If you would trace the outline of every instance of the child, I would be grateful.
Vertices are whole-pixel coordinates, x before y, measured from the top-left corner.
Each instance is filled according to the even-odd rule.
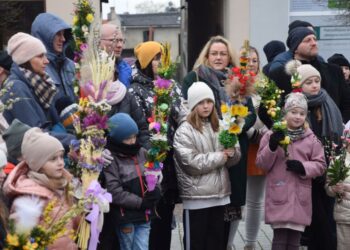
[[[38,128],[30,128],[24,135],[22,146],[22,154],[24,161],[18,164],[14,170],[9,175],[4,185],[4,194],[14,199],[11,209],[11,213],[10,217],[16,221],[21,211],[19,209],[20,205],[29,206],[28,201],[31,200],[36,201],[32,197],[37,197],[43,203],[42,210],[48,202],[54,199],[58,200],[55,204],[50,215],[51,218],[55,218],[54,221],[59,220],[71,208],[72,202],[68,195],[68,186],[72,176],[64,169],[64,163],[63,159],[64,149],[61,143],[55,138],[43,132]],[[77,229],[73,219],[66,225],[67,233],[55,240],[53,244],[48,247],[48,250],[64,249],[71,250],[79,249],[74,241],[70,238],[68,234],[71,229]],[[44,223],[44,219],[41,215],[39,224]]]
[[[215,103],[214,94],[205,82],[194,82],[188,90],[188,103],[191,113],[187,116],[187,120],[176,130],[174,141],[175,163],[181,200],[183,200],[185,232],[185,250],[210,249],[226,249],[223,231],[224,229],[224,206],[230,203],[231,187],[227,167],[236,164],[240,158],[240,151],[239,147],[229,150],[222,150],[219,144],[218,137],[218,133],[219,123],[217,113],[214,107]]]
[[[305,127],[305,120],[307,113],[307,103],[303,94],[299,93],[291,93],[286,100],[284,108],[288,131],[288,134],[291,139],[291,143],[288,147],[289,159],[285,157],[285,153],[282,147],[279,147],[279,142],[285,137],[282,131],[272,132],[267,132],[262,139],[259,147],[256,164],[265,170],[267,174],[265,205],[265,222],[272,225],[274,236],[273,235],[272,249],[299,249],[299,245],[301,234],[307,225],[311,224],[311,178],[322,175],[326,166],[323,149],[322,145],[310,129]]]
[[[340,194],[342,198],[341,202],[336,202],[334,208],[334,218],[336,222],[337,242],[337,250],[345,250],[350,249],[350,242],[349,238],[350,232],[350,178],[348,175],[343,182],[340,182],[333,186],[329,186],[326,184],[326,193],[332,197],[336,197],[336,194]],[[348,166],[350,165],[350,143],[347,146],[347,151],[345,161],[345,165]],[[347,131],[344,136],[349,139],[349,131]]]
[[[148,250],[148,246],[150,229],[150,220],[154,215],[154,209],[158,200],[160,199],[160,191],[157,186],[154,191],[147,191],[144,178],[144,165],[146,162],[146,150],[140,146],[136,139],[139,130],[136,123],[128,114],[122,113],[117,113],[110,118],[108,123],[110,132],[109,134],[107,147],[111,152],[114,159],[110,165],[104,169],[105,182],[107,189],[112,195],[111,216],[116,226],[121,250]]]

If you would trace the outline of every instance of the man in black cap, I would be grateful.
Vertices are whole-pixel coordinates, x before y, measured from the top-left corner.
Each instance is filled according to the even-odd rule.
[[[3,83],[7,78],[10,73],[10,71],[12,63],[12,59],[8,54],[6,51],[0,51],[0,85],[1,87]]]
[[[320,72],[322,80],[321,87],[325,89],[342,112],[344,109],[350,109],[350,107],[345,107],[342,102],[344,98],[348,98],[343,93],[348,93],[343,74],[339,66],[326,63],[318,54],[318,45],[314,31],[306,27],[296,27],[290,31],[286,43],[289,49],[287,52],[277,55],[271,64],[268,75],[271,79],[275,81],[279,88],[284,89],[284,96],[291,92],[292,88],[290,82],[291,76],[285,72],[285,66],[287,62],[293,59],[296,59],[302,62],[302,64],[310,64]]]

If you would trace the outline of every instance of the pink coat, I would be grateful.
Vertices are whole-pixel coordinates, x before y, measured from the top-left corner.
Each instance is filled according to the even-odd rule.
[[[40,185],[27,177],[28,168],[25,162],[21,162],[20,164],[16,166],[12,172],[9,175],[4,185],[4,191],[6,195],[12,198],[17,199],[26,195],[34,195],[45,201],[44,209],[49,201],[54,198],[58,198],[58,201],[53,209],[51,213],[51,218],[60,218],[70,209],[70,205],[69,205],[64,197],[60,197],[49,189],[45,187]],[[77,250],[78,248],[72,239],[70,239],[68,235],[64,235],[56,240],[56,241],[46,249],[51,250]],[[72,220],[71,222],[66,225],[67,233],[72,229],[77,229],[78,223],[76,220]],[[17,213],[12,207],[11,209],[11,214]],[[70,177],[69,172],[65,172],[65,176]],[[44,224],[42,218],[38,224]]]
[[[300,139],[293,142],[288,146],[289,158],[301,161],[305,169],[306,175],[302,176],[286,170],[286,159],[284,155],[284,150],[279,146],[275,152],[270,151],[269,142],[271,131],[265,134],[260,143],[256,162],[257,166],[263,168],[267,174],[265,205],[265,222],[268,224],[282,224],[291,223],[303,226],[310,225],[312,213],[311,188],[311,179],[324,173],[326,166],[323,147],[320,142],[310,129],[306,129],[304,134]]]

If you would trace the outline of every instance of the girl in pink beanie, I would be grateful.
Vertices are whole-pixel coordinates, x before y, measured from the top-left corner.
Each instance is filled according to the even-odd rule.
[[[14,200],[12,205],[10,218],[15,219],[15,224],[20,222],[23,211],[23,205],[34,208],[38,211],[38,220],[33,225],[45,223],[42,213],[48,202],[57,199],[50,213],[50,217],[53,218],[53,222],[58,220],[69,211],[73,203],[72,197],[68,194],[71,176],[64,168],[64,163],[63,156],[64,150],[62,144],[55,138],[43,132],[38,128],[31,128],[25,133],[22,144],[22,152],[24,160],[16,166],[16,167],[9,175],[4,185],[4,193]],[[73,250],[78,249],[76,244],[69,236],[70,230],[77,230],[78,220],[72,219],[66,226],[66,233],[54,241],[55,242],[46,249],[50,250],[63,249]]]

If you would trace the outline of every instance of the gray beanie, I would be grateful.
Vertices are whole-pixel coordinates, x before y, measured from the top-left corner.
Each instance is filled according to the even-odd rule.
[[[22,142],[25,132],[29,130],[31,127],[23,123],[17,119],[14,119],[8,128],[7,128],[2,136],[5,141],[7,149],[8,156],[13,160],[15,160],[22,156],[22,153],[21,148]]]

